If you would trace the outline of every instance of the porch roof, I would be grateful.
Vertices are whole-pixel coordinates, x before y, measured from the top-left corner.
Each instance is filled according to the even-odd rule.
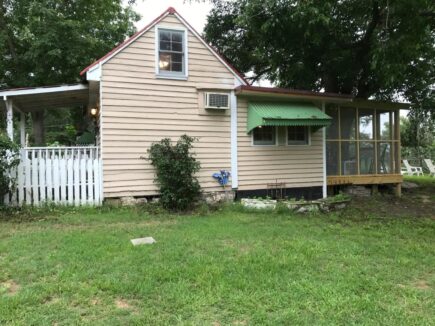
[[[272,103],[250,102],[248,109],[248,119],[247,132],[249,132],[255,128],[261,126],[308,126],[320,128],[327,126],[331,123],[332,118],[327,115],[313,105],[305,103]]]
[[[88,85],[82,84],[75,84],[71,85],[63,85],[53,86],[37,87],[21,88],[0,90],[0,108],[4,109],[6,106],[6,100],[12,100],[14,106],[22,112],[33,112],[48,109],[69,107],[79,105],[87,105],[89,101],[89,90]]]

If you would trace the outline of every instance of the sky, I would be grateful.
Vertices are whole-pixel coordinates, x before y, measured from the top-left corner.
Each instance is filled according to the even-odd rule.
[[[207,15],[213,6],[208,1],[199,3],[194,0],[190,3],[184,0],[135,0],[138,2],[132,7],[143,17],[136,24],[137,29],[140,29],[152,21],[169,7],[173,7],[201,34],[206,22]]]

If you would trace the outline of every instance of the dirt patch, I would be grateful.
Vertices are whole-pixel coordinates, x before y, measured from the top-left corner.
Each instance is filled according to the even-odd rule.
[[[422,193],[422,188],[404,192],[401,199],[389,194],[381,194],[365,198],[359,197],[354,197],[348,207],[356,212],[359,217],[375,216],[379,217],[400,218],[428,218],[435,219],[435,211],[433,207],[435,206],[435,199],[430,196],[427,191],[435,191],[435,187],[431,189],[426,189],[426,193]],[[345,210],[343,214],[347,214]]]
[[[15,295],[20,289],[20,285],[18,284],[13,280],[7,280],[9,281],[1,282],[0,285],[0,289],[5,289],[5,292],[10,295]],[[2,290],[1,292],[3,292]]]
[[[414,288],[421,290],[429,290],[431,288],[427,282],[428,281],[423,280],[419,280],[413,284]]]
[[[116,307],[120,309],[131,309],[132,307],[126,300],[120,299],[116,299],[115,302]]]
[[[96,306],[94,305],[99,305],[100,304],[100,300],[98,299],[94,299],[92,300],[91,301],[91,305]]]

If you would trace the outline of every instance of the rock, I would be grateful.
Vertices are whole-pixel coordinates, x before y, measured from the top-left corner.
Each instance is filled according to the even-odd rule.
[[[143,237],[145,238],[141,238],[131,239],[131,242],[134,246],[146,244],[151,244],[156,243],[155,239],[152,237]]]
[[[124,206],[132,206],[136,205],[136,199],[132,196],[124,196],[126,197],[121,197],[121,205]]]
[[[248,208],[257,209],[273,209],[276,207],[277,201],[275,200],[261,199],[257,199],[243,198],[242,200],[241,198],[241,203],[244,207]]]
[[[402,184],[401,188],[406,190],[409,189],[414,189],[419,187],[418,184],[412,182],[406,181],[405,180]]]
[[[143,197],[139,198],[136,198],[136,204],[141,205],[143,205],[147,203],[148,202],[147,198]]]
[[[234,201],[235,196],[235,192],[231,190],[227,191],[221,191],[206,193],[203,196],[203,198],[207,204],[216,204],[226,202],[230,202]]]

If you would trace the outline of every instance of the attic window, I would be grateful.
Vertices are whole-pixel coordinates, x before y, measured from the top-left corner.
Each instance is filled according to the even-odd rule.
[[[156,46],[157,50],[157,64],[156,71],[158,76],[169,77],[169,78],[176,77],[187,77],[186,68],[186,49],[185,30],[176,30],[157,28],[158,34],[157,32],[158,38]]]

